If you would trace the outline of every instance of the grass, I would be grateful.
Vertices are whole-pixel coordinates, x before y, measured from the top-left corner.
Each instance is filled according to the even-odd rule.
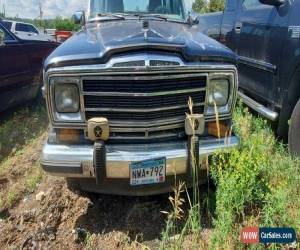
[[[14,155],[19,153],[22,148],[31,141],[39,136],[47,129],[48,125],[47,113],[44,107],[38,106],[28,106],[13,113],[13,115],[4,121],[0,121],[0,162],[10,155]]]
[[[37,106],[36,107],[30,106],[17,111],[10,117],[0,125],[0,179],[7,180],[5,185],[1,187],[0,194],[1,199],[0,206],[0,212],[13,207],[24,195],[34,192],[38,184],[42,181],[44,174],[39,165],[39,151],[45,138],[45,132],[48,127],[48,122],[45,108]]]
[[[240,242],[239,237],[241,228],[245,226],[276,227],[291,227],[295,229],[299,239],[300,225],[300,160],[291,158],[286,147],[275,139],[273,132],[266,121],[261,118],[255,117],[249,113],[248,109],[239,104],[234,115],[234,130],[241,139],[241,144],[239,148],[228,152],[220,152],[213,157],[210,162],[210,174],[216,186],[216,193],[206,195],[208,214],[212,215],[211,222],[213,228],[210,238],[206,240],[210,249],[244,249],[245,245]],[[171,242],[167,241],[176,230],[171,231],[167,228],[175,222],[174,218],[168,217],[166,229],[163,235],[162,249],[170,248],[175,249],[183,248],[187,238],[192,249],[196,242],[198,248],[205,243],[201,237],[200,204],[200,198],[198,198],[199,204],[190,201],[184,228],[178,228],[181,240]],[[286,246],[272,244],[271,249],[280,249]],[[264,249],[264,245],[256,245],[253,249]]]

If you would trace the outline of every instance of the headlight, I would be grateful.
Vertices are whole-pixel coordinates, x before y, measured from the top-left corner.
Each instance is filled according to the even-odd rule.
[[[59,113],[75,113],[79,112],[79,93],[78,88],[76,85],[72,84],[57,84],[55,87],[55,103],[56,111]]]
[[[237,85],[237,76],[235,72],[218,72],[214,73],[209,73],[209,77],[207,93],[207,103],[205,111],[205,114],[208,119],[215,119],[217,112],[219,117],[226,118],[224,117],[229,117],[233,110],[235,103],[236,99]]]
[[[210,89],[209,93],[208,102],[210,106],[214,106],[215,103],[217,107],[222,107],[226,105],[227,105],[229,97],[230,83],[228,79],[212,79],[210,82]]]

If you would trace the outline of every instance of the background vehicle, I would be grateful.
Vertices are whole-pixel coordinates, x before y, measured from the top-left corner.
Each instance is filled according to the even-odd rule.
[[[1,35],[0,48],[0,111],[7,109],[28,100],[36,98],[39,92],[42,80],[41,78],[42,74],[42,64],[45,57],[50,54],[52,50],[58,46],[58,44],[52,42],[23,40],[17,37],[4,27],[0,20],[0,31]]]
[[[154,0],[133,1],[113,0],[90,0],[87,23],[83,12],[79,12],[74,15],[76,22],[85,27],[66,41],[47,58],[44,65],[44,80],[47,106],[51,128],[48,140],[43,149],[41,160],[42,168],[49,174],[66,177],[69,184],[87,191],[123,195],[150,195],[167,192],[173,189],[175,181],[184,181],[189,188],[192,184],[193,172],[206,157],[221,149],[236,147],[239,143],[238,138],[230,132],[232,116],[237,94],[237,84],[236,55],[223,45],[197,31],[193,17],[188,15],[183,0],[158,1]],[[206,164],[201,164],[202,168],[194,175],[199,177],[198,184],[205,183],[207,175]],[[187,117],[189,96],[193,99],[193,114]],[[220,134],[217,133],[216,110],[218,110],[220,121]],[[192,126],[197,136],[192,138]],[[193,161],[198,166],[193,167]],[[193,121],[191,126],[188,119]]]
[[[15,35],[22,39],[39,40],[54,41],[54,38],[50,35],[45,34],[39,31],[34,25],[27,23],[13,21],[7,20],[2,20],[2,24]]]
[[[300,155],[300,106],[299,102],[300,92],[300,20],[299,16],[300,10],[300,1],[274,0],[246,0],[242,1],[234,0],[227,0],[224,12],[221,12],[199,16],[199,30],[219,41],[227,46],[237,53],[239,57],[239,68],[240,94],[246,104],[268,119],[275,122],[277,126],[277,133],[281,137],[289,138],[289,144],[292,153],[296,153]],[[289,120],[291,123],[289,127]]]
[[[72,36],[74,34],[70,31],[56,31],[55,33],[55,37],[56,41],[62,43],[64,42]]]

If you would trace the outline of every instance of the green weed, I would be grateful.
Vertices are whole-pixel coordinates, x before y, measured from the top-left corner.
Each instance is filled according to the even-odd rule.
[[[16,201],[18,196],[16,192],[14,190],[10,190],[7,195],[7,202],[9,206],[15,205],[14,204]]]
[[[213,157],[213,161],[211,167],[211,175],[217,186],[216,197],[216,215],[213,222],[214,226],[213,234],[211,240],[211,249],[222,249],[243,248],[244,246],[239,241],[239,235],[240,229],[244,226],[267,226],[293,227],[299,232],[300,213],[299,212],[300,204],[297,198],[299,192],[300,174],[299,161],[291,158],[285,147],[276,141],[272,131],[263,119],[254,117],[240,104],[236,110],[234,119],[235,123],[235,130],[241,139],[241,144],[240,148],[227,153],[222,153]]]
[[[215,194],[208,193],[200,205],[198,189],[194,184],[196,191],[196,196],[191,197],[187,194],[189,205],[185,225],[178,234],[177,240],[170,244],[170,235],[174,235],[175,219],[168,217],[166,229],[163,233],[161,249],[179,249],[183,247],[184,238],[188,238],[190,242],[189,247],[198,248],[201,244],[201,205],[207,209],[207,214],[212,221],[213,228],[212,233],[208,241],[210,249],[244,249],[245,245],[241,243],[239,237],[241,228],[247,226],[272,227],[293,227],[299,235],[300,229],[300,163],[299,159],[293,159],[288,152],[287,147],[276,140],[274,133],[268,124],[264,119],[251,115],[248,110],[241,103],[237,106],[234,116],[234,130],[241,140],[240,148],[215,154],[210,161],[210,174],[216,186]],[[285,247],[281,245],[272,245],[271,248],[276,249]],[[263,249],[263,245],[258,245],[248,248]]]
[[[24,145],[40,135],[45,131],[48,126],[48,122],[47,113],[44,107],[37,106],[33,107],[28,107],[20,110],[14,113],[11,118],[4,121],[0,121],[0,162],[5,158],[10,155],[19,154]]]

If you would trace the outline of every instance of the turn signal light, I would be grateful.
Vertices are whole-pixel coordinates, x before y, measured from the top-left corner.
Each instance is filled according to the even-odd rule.
[[[79,141],[80,139],[80,135],[79,130],[73,129],[59,129],[58,133],[58,137],[57,137],[59,142],[62,143],[75,143]]]
[[[222,121],[217,122],[219,123],[215,122],[208,122],[208,134],[214,136],[218,138],[222,138],[230,136],[231,132],[231,126],[228,126],[226,122]]]

